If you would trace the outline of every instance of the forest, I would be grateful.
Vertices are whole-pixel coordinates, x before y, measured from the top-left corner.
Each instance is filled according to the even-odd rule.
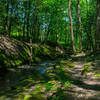
[[[100,100],[100,0],[0,0],[0,100]]]

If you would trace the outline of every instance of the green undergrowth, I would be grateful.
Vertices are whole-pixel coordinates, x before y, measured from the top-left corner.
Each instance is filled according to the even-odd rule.
[[[100,54],[91,54],[91,55],[87,57],[87,61],[92,61],[99,60],[100,62]]]
[[[7,55],[7,54],[1,51],[0,52],[0,68],[4,67],[9,68],[16,66],[22,65],[24,62],[28,62],[28,58],[27,60],[28,55],[26,54],[24,57],[23,52],[19,53],[22,55],[16,55],[10,54],[12,55]]]
[[[9,97],[13,99],[14,100],[64,100],[66,96],[64,92],[65,90],[69,89],[73,81],[69,80],[70,72],[71,71],[67,69],[74,67],[75,65],[76,64],[71,61],[65,60],[57,60],[56,58],[64,56],[64,50],[60,47],[56,45],[54,46],[43,44],[36,44],[38,43],[32,44],[32,48],[31,48],[30,49],[30,44],[21,42],[22,41],[15,40],[15,39],[11,41],[10,40],[8,37],[6,42],[10,44],[8,45],[12,48],[7,47],[9,46],[3,43],[5,42],[0,43],[6,48],[4,48],[0,48],[0,68],[4,68],[2,67],[8,68],[30,63],[30,59],[32,63],[36,62],[40,62],[42,60],[48,59],[55,60],[56,65],[54,65],[48,66],[48,68],[44,74],[42,74],[37,70],[36,70],[38,67],[28,71],[28,73],[26,70],[22,69],[22,72],[20,69],[16,71],[16,78],[14,78],[14,83],[10,84],[11,85],[9,90],[0,92],[0,96],[4,95],[5,97]],[[6,51],[6,49],[7,48],[8,48],[7,50],[9,51]],[[32,49],[32,51],[30,50]],[[14,44],[15,43],[17,44]],[[44,67],[45,69],[45,66]]]
[[[61,65],[65,65],[65,67],[74,67],[75,66],[75,62],[74,62],[67,60],[61,60],[60,63]]]
[[[96,70],[93,72],[95,76],[93,77],[97,78],[100,78],[100,71],[98,70]]]
[[[12,89],[6,92],[4,92],[4,95],[9,95],[10,97],[10,94],[12,99],[13,97],[13,100],[64,100],[66,98],[66,94],[63,92],[65,91],[70,88],[70,87],[72,83],[72,82],[70,79],[69,81],[70,71],[66,69],[69,68],[69,64],[67,66],[67,62],[70,62],[68,63],[72,64],[70,61],[64,60],[60,60],[62,61],[59,61],[55,67],[55,68],[52,66],[48,66],[48,68],[51,68],[47,70],[45,74],[42,74],[37,71],[33,71],[28,73],[30,74],[25,74],[25,71],[22,77],[21,75],[19,78],[20,81],[17,83],[17,82],[11,86]],[[14,94],[16,94],[16,95],[14,98]],[[19,70],[18,72],[20,73]],[[65,66],[66,64],[66,68]]]
[[[87,75],[90,71],[91,73],[92,63],[88,63],[84,65],[82,70],[81,73],[83,75]]]

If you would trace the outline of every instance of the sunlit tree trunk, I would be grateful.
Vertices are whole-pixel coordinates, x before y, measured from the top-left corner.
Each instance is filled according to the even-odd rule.
[[[69,12],[70,24],[70,29],[71,35],[72,47],[74,53],[76,51],[75,46],[73,33],[73,28],[72,19],[71,6],[71,0],[69,0]]]

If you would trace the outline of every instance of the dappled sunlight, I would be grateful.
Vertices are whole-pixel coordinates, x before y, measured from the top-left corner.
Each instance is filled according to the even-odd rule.
[[[87,61],[86,58],[88,56],[81,54],[83,55],[79,54],[84,57],[81,57],[76,55],[74,57],[70,58],[72,60],[68,60],[64,58],[60,58],[55,60],[46,60],[35,64],[29,65],[25,65],[19,66],[13,69],[10,69],[8,72],[7,77],[6,75],[3,81],[1,77],[1,84],[2,84],[0,88],[2,90],[4,87],[4,91],[0,92],[1,98],[15,98],[12,100],[16,100],[18,98],[22,100],[31,100],[35,99],[37,100],[41,100],[41,98],[44,100],[50,100],[58,98],[58,100],[63,97],[63,99],[73,99],[77,98],[77,100],[83,99],[95,98],[93,97],[97,94],[99,94],[100,88],[100,82],[99,74],[98,70],[94,69],[99,67],[96,67],[95,63],[98,64],[97,62],[92,63],[91,61]],[[94,96],[92,95],[93,93],[94,95]],[[39,98],[38,96],[39,94]]]
[[[32,99],[41,100],[42,97],[42,99],[47,100],[47,99],[51,100],[54,98],[58,98],[58,100],[63,97],[65,99],[73,99],[77,98],[77,100],[84,99],[82,100],[86,99],[89,100],[89,98],[95,98],[93,97],[97,94],[99,94],[100,88],[100,78],[94,77],[100,73],[92,69],[96,66],[90,62],[84,60],[86,58],[80,58],[77,62],[76,58],[74,61],[72,57],[72,60],[60,59],[53,61],[44,61],[37,64],[29,65],[25,65],[15,68],[15,70],[10,70],[9,75],[10,76],[5,77],[5,81],[2,80],[3,83],[2,87],[6,88],[4,91],[0,92],[1,98],[15,98],[12,100],[16,100],[16,98],[18,98],[22,100],[34,100]],[[79,57],[81,56],[77,56],[75,57]],[[81,60],[82,59],[83,61],[82,63]],[[0,88],[1,90],[4,88]],[[94,95],[94,96],[92,95],[93,93]],[[38,96],[39,94],[39,98]]]
[[[100,100],[100,0],[0,0],[0,100]]]
[[[4,83],[8,86],[9,89],[6,89],[3,94],[9,97],[10,95],[12,99],[13,98],[18,98],[16,97],[25,98],[23,99],[27,100],[27,98],[30,98],[29,100],[31,100],[31,98],[34,98],[34,99],[37,98],[37,100],[41,100],[42,96],[45,100],[48,96],[51,96],[57,92],[59,88],[65,89],[69,88],[69,87],[71,83],[68,79],[69,73],[71,73],[66,70],[65,72],[64,70],[68,65],[68,68],[70,64],[66,65],[66,67],[65,68],[65,64],[67,64],[68,63],[63,63],[63,61],[59,62],[61,63],[56,63],[56,66],[54,62],[51,63],[49,62],[46,63],[46,62],[38,64],[34,66],[24,65],[26,66],[18,66],[20,67],[16,68],[14,74],[13,72],[9,72],[13,74],[11,78],[11,76],[7,77],[9,78],[9,82],[8,83]],[[37,95],[41,95],[40,96],[38,99]],[[15,93],[16,95],[16,96],[14,95]],[[45,73],[44,71],[45,69]],[[7,80],[6,78],[5,80]],[[7,85],[8,84],[10,85]]]

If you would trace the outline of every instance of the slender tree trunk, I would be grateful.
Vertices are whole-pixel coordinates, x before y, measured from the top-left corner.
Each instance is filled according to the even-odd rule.
[[[50,34],[52,25],[52,21],[53,13],[51,13],[50,20],[47,31],[46,38],[45,36],[45,41],[48,41],[49,39]]]
[[[89,20],[90,18],[88,10],[89,12],[89,3],[88,5],[89,1],[87,0],[86,0],[87,10],[87,21],[86,25],[87,23],[86,27],[87,39],[86,46],[87,44],[87,50],[93,50],[94,44],[93,46],[93,41],[91,31],[91,24]],[[87,43],[88,41],[88,45]]]
[[[31,0],[28,1],[27,14],[27,39],[28,41],[30,37],[30,33],[29,28],[30,27],[29,22],[30,10],[31,4]]]
[[[37,6],[35,3],[35,8],[33,13],[34,15],[33,30],[34,36],[33,34],[34,38],[33,36],[34,42],[39,42],[40,29],[40,23],[38,21],[38,12],[39,14]]]
[[[9,6],[9,0],[7,0],[7,1],[6,14],[7,14],[5,20],[5,32],[8,33],[8,18]]]
[[[69,0],[69,12],[70,24],[70,30],[71,34],[72,46],[73,52],[75,52],[76,51],[74,42],[73,29],[72,19],[71,6],[71,0]]]
[[[11,0],[10,5],[11,3],[11,13],[9,23],[8,33],[10,37],[11,36],[12,26],[12,21],[13,9],[13,3],[12,2],[14,1]]]
[[[82,37],[81,24],[81,19],[80,6],[80,0],[78,0],[78,15],[79,27],[79,33],[80,45],[80,51],[82,51]]]
[[[95,36],[96,42],[96,51],[99,51],[100,53],[100,0],[97,0],[97,19],[96,32],[96,38]]]
[[[45,41],[48,41],[49,39],[50,32],[51,24],[50,22],[49,24],[46,36]]]
[[[37,42],[41,42],[40,39],[40,28],[39,15],[39,8],[37,6]]]
[[[25,39],[25,23],[26,25],[25,20],[26,16],[25,18],[26,15],[24,15],[24,19],[23,30],[23,39]]]

